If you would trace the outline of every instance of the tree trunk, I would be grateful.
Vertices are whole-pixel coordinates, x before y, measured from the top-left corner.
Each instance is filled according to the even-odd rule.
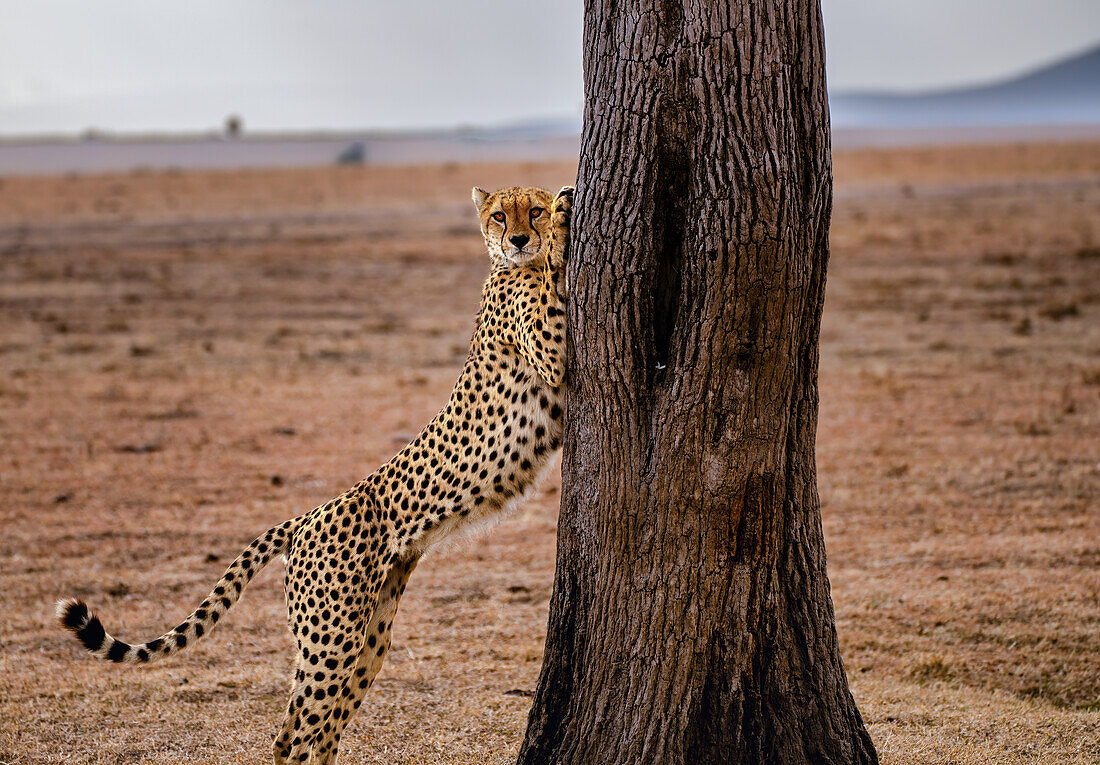
[[[877,757],[847,684],[837,644],[816,487],[817,366],[832,190],[822,24],[817,0],[587,1],[585,15],[585,115],[570,264],[568,402],[557,566],[545,658],[519,762],[525,764],[875,763]]]

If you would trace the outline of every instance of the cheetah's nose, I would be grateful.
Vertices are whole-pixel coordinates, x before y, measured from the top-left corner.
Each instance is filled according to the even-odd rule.
[[[526,235],[521,234],[519,235],[510,236],[509,240],[512,244],[518,248],[521,248],[525,245],[530,241],[530,237]]]

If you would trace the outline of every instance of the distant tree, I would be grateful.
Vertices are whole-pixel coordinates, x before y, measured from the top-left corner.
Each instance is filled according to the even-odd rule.
[[[557,566],[544,661],[518,762],[524,765],[658,765],[876,763],[877,757],[847,683],[837,642],[816,485],[815,442],[818,408],[818,339],[824,292],[832,186],[822,24],[818,0],[587,0],[584,24],[586,105],[570,261],[568,400]]]
[[[243,118],[236,114],[232,114],[226,117],[224,125],[224,131],[227,137],[236,138],[240,136],[243,130]]]

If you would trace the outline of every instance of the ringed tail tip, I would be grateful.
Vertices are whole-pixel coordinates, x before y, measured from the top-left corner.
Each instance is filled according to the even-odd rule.
[[[78,599],[71,598],[58,601],[56,609],[56,614],[64,627],[74,633],[88,651],[96,652],[102,649],[106,638],[106,633],[98,617],[92,614],[85,603]]]

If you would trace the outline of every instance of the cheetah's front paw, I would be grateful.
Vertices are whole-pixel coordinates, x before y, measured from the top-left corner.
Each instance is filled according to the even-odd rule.
[[[553,228],[552,241],[552,248],[550,254],[550,265],[552,269],[557,270],[564,267],[567,257],[569,238],[569,230],[572,212],[572,206],[574,191],[574,187],[566,186],[559,191],[552,204],[552,212],[551,223]]]
[[[552,222],[554,226],[567,229],[570,223],[575,189],[570,186],[565,186],[559,191],[552,204]]]

